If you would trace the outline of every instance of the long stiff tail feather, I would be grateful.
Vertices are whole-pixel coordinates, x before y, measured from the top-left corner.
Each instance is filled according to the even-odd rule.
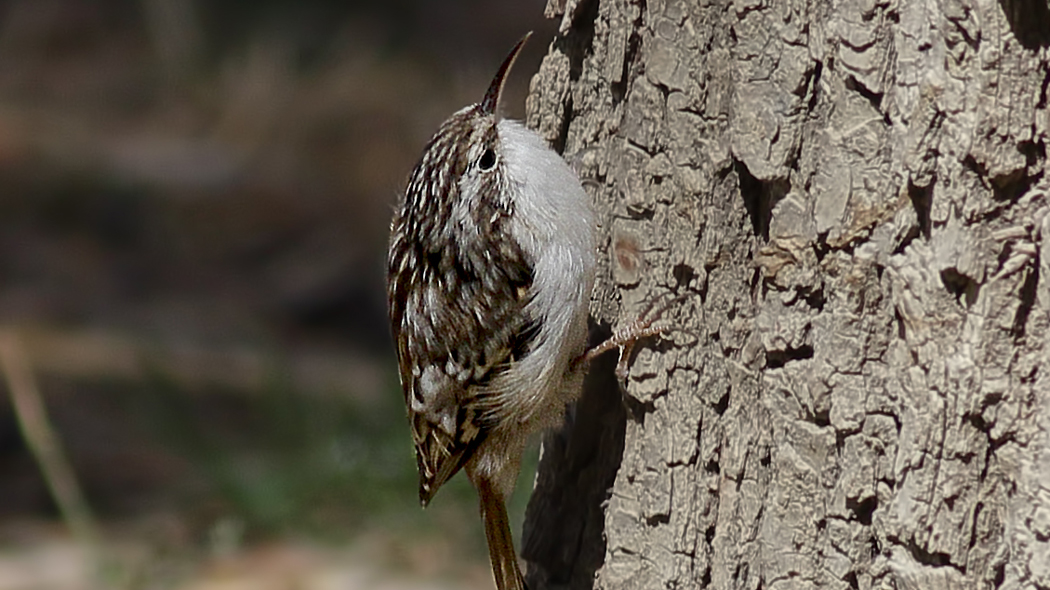
[[[519,568],[503,497],[494,487],[491,481],[483,478],[478,478],[476,486],[480,499],[480,508],[488,544],[494,579],[498,590],[527,590],[523,577]]]

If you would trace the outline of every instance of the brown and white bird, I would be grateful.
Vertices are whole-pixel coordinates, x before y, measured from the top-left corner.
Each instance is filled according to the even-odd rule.
[[[443,123],[428,144],[411,175],[392,222],[388,264],[389,311],[420,476],[420,500],[425,507],[442,484],[462,468],[478,492],[495,581],[499,590],[524,589],[508,523],[505,501],[513,490],[528,435],[561,422],[566,404],[579,395],[586,366],[587,319],[596,266],[596,218],[590,200],[571,168],[541,137],[518,122],[500,118],[498,108],[505,80],[528,35],[507,56],[480,102],[458,111]]]

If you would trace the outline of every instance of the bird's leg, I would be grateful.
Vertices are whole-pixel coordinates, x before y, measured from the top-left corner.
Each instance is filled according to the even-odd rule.
[[[663,333],[672,329],[672,326],[659,326],[655,325],[670,308],[684,299],[686,295],[679,295],[657,305],[661,298],[653,298],[642,313],[633,321],[615,331],[610,338],[587,351],[581,359],[584,363],[588,363],[598,356],[614,348],[620,348],[620,355],[616,370],[617,377],[622,381],[626,379],[628,370],[628,365],[634,346],[638,340]]]
[[[489,478],[478,477],[473,480],[479,495],[481,515],[483,519],[494,579],[498,590],[527,590],[523,577],[519,568],[503,496]]]

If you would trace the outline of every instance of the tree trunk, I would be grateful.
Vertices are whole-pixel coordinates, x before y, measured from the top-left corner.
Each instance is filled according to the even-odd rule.
[[[531,86],[528,124],[550,139],[577,169],[600,210],[603,255],[592,313],[605,328],[624,325],[661,297],[685,295],[665,316],[674,329],[637,351],[622,394],[611,375],[614,358],[595,365],[584,396],[563,431],[548,435],[522,542],[532,590],[560,588],[1050,588],[1050,200],[1046,170],[1050,68],[1050,11],[1045,0],[865,0],[817,1],[550,0],[549,13],[562,15],[560,31]]]

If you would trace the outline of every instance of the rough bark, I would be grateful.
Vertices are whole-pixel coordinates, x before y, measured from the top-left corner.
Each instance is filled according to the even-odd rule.
[[[636,353],[622,400],[604,362],[564,431],[548,436],[522,543],[532,588],[1050,588],[1050,200],[1046,170],[1050,68],[1050,11],[1045,0],[912,0],[778,1],[552,0],[548,12],[561,18],[560,30],[531,86],[528,120],[574,163],[601,211],[604,255],[592,312],[605,325],[621,325],[666,293],[688,295],[668,315],[677,328]]]

